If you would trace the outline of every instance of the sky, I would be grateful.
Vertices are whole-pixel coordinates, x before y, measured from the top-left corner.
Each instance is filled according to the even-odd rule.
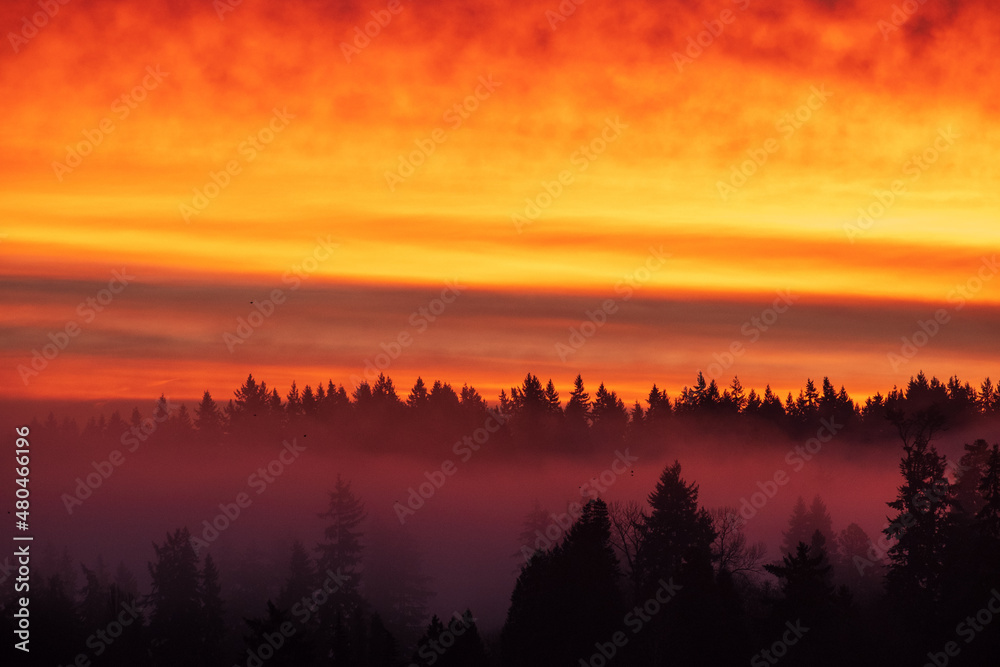
[[[825,0],[667,2],[283,2],[70,0],[49,5],[17,0],[0,5],[0,87],[5,92],[0,130],[0,398],[44,400],[197,399],[206,389],[225,401],[249,372],[280,389],[331,380],[349,387],[384,370],[404,395],[417,376],[476,386],[489,401],[532,371],[567,393],[578,372],[593,390],[602,381],[630,402],[645,396],[654,382],[674,396],[698,375],[786,393],[825,376],[858,398],[904,384],[917,371],[979,383],[998,359],[1000,178],[993,159],[1000,151],[1000,68],[994,50],[1000,15],[987,1],[865,2]]]

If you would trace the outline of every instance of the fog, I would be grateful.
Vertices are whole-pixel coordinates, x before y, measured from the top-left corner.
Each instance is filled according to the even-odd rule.
[[[32,527],[37,551],[69,549],[73,559],[93,566],[99,555],[112,570],[122,560],[147,590],[153,542],[162,543],[166,533],[187,525],[194,537],[203,539],[219,566],[224,598],[233,584],[235,573],[256,563],[261,590],[273,597],[286,577],[291,543],[298,538],[311,550],[321,539],[325,521],[319,518],[339,473],[366,507],[366,561],[376,572],[399,559],[416,560],[434,594],[427,611],[446,617],[470,607],[484,632],[496,633],[502,625],[519,568],[524,562],[520,539],[525,518],[536,501],[551,514],[562,516],[569,506],[597,494],[606,501],[646,501],[665,465],[680,460],[685,480],[699,483],[702,507],[744,507],[748,537],[767,543],[766,563],[779,559],[778,548],[795,499],[821,496],[828,506],[837,533],[854,521],[876,540],[890,513],[885,503],[895,497],[901,448],[891,436],[883,443],[861,443],[836,435],[808,460],[785,457],[804,442],[781,434],[749,436],[738,432],[697,437],[689,432],[672,436],[657,444],[599,446],[587,455],[511,454],[489,439],[466,459],[457,455],[450,440],[422,447],[420,452],[371,454],[351,449],[338,450],[306,433],[250,447],[194,447],[190,442],[148,441],[131,451],[112,440],[80,448],[35,437],[32,452]],[[80,502],[71,501],[80,483],[99,468],[108,473],[106,461],[113,450],[121,451],[120,463]],[[934,442],[953,461],[960,455],[964,443],[988,434],[950,430]],[[225,504],[232,515],[240,494],[247,494],[236,519],[220,519]],[[260,614],[267,598],[260,598],[255,609],[235,610],[245,615]],[[413,549],[383,547],[403,538]],[[410,504],[411,491],[423,486],[424,495]],[[454,463],[451,474],[439,473],[445,460]],[[760,506],[752,515],[744,501]],[[224,530],[206,529],[213,521]]]

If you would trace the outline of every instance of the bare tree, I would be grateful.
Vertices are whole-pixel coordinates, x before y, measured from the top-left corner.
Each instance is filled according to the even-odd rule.
[[[646,518],[644,511],[638,503],[634,501],[620,502],[616,501],[609,504],[608,510],[611,527],[611,541],[612,545],[619,556],[619,560],[624,566],[625,573],[633,587],[633,591],[638,591],[641,580],[641,574],[636,564],[643,537],[642,531]]]
[[[744,521],[735,507],[724,506],[710,510],[713,526],[716,532],[716,538],[712,544],[712,555],[718,572],[725,571],[746,580],[752,580],[762,569],[760,563],[767,551],[764,542],[749,544],[743,530]]]

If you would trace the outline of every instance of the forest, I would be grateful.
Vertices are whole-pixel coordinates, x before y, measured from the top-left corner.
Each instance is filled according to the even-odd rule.
[[[778,546],[751,541],[746,534],[749,507],[705,507],[682,459],[668,461],[643,502],[616,500],[593,488],[560,517],[536,506],[523,521],[516,575],[502,628],[481,628],[473,608],[432,614],[433,586],[415,561],[399,568],[376,567],[372,557],[388,547],[366,532],[367,504],[346,477],[331,469],[323,507],[321,540],[288,542],[279,569],[246,563],[229,572],[214,559],[200,526],[163,525],[148,554],[147,572],[135,572],[123,562],[79,562],[68,547],[45,553],[31,584],[37,665],[276,665],[525,667],[631,665],[987,665],[1000,654],[1000,446],[993,444],[1000,415],[1000,390],[987,378],[975,387],[954,377],[945,382],[918,373],[907,385],[857,402],[825,377],[818,388],[810,379],[796,396],[745,390],[737,377],[724,389],[700,376],[674,398],[653,384],[646,400],[629,406],[601,383],[592,397],[578,375],[567,398],[531,373],[490,404],[473,387],[417,380],[403,398],[387,375],[351,391],[331,382],[279,392],[250,375],[224,404],[206,393],[192,409],[161,396],[151,413],[95,415],[82,425],[54,414],[29,424],[37,442],[86,453],[143,447],[189,458],[202,451],[232,452],[298,440],[331,452],[352,451],[396,456],[413,451],[473,451],[487,438],[496,455],[521,462],[540,452],[567,459],[616,452],[615,474],[626,474],[630,451],[672,451],[678,440],[724,452],[729,445],[754,455],[776,439],[800,443],[803,460],[830,439],[850,441],[850,448],[890,450],[898,464],[897,493],[883,499],[886,524],[881,534],[870,534],[855,522],[837,532],[823,496],[798,497]],[[976,433],[953,460],[938,451],[936,443],[945,432]],[[15,603],[10,585],[4,587],[3,616],[13,630]],[[837,492],[852,494],[850,479]]]

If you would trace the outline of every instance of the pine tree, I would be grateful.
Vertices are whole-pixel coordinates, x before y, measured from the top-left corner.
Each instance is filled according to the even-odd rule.
[[[880,590],[885,568],[882,561],[874,551],[871,539],[865,531],[856,523],[851,523],[837,538],[837,560],[836,570],[837,581],[846,586],[858,597],[864,599],[873,598]]]
[[[651,424],[661,423],[670,417],[672,411],[669,399],[665,390],[660,390],[654,383],[647,397],[647,402],[648,406],[647,413],[647,422]]]
[[[412,409],[419,409],[426,406],[428,396],[428,392],[425,383],[419,375],[410,391],[405,404]]]
[[[326,606],[325,618],[329,621],[333,613],[345,619],[358,607],[360,599],[359,592],[361,569],[361,555],[363,550],[361,525],[366,517],[364,505],[353,493],[349,483],[338,474],[334,488],[329,494],[329,503],[326,511],[319,514],[320,518],[328,520],[328,524],[324,531],[324,539],[317,547],[317,568],[321,578],[332,573],[340,578],[341,584]]]
[[[945,460],[929,442],[938,422],[933,414],[923,413],[909,420],[896,412],[894,420],[904,445],[905,456],[901,459],[900,468],[904,482],[899,488],[897,499],[887,504],[898,513],[883,532],[897,542],[889,549],[890,568],[887,577],[887,587],[900,603],[915,613],[930,610],[941,598],[943,569],[951,531],[950,509],[953,501],[951,486],[945,476]]]
[[[789,519],[789,529],[783,533],[782,554],[794,554],[800,542],[808,544],[811,539],[811,535],[813,531],[811,518],[804,499],[799,495],[793,508],[793,512]]]
[[[427,605],[434,596],[430,585],[431,579],[424,572],[421,554],[414,540],[406,528],[397,528],[392,530],[381,529],[373,531],[368,557],[365,564],[365,597],[372,608],[378,611],[382,620],[391,633],[405,645],[410,645],[419,635],[427,618]]]
[[[413,664],[432,664],[438,667],[486,667],[490,664],[471,612],[467,610],[461,617],[456,613],[454,618],[450,620],[447,626],[434,614],[423,635],[417,643],[417,649],[412,660]]]
[[[805,620],[808,625],[828,616],[832,610],[834,588],[830,585],[830,568],[824,551],[800,542],[793,553],[784,556],[780,564],[764,565],[765,570],[780,579],[784,600],[779,606],[778,617],[791,619],[798,618]]]
[[[206,554],[199,580],[200,608],[202,625],[201,626],[202,655],[208,665],[218,664],[222,655],[221,647],[225,632],[225,625],[223,613],[223,605],[218,570],[210,554]]]
[[[277,606],[283,610],[289,610],[304,600],[308,601],[316,587],[317,581],[317,574],[314,565],[301,541],[295,539],[292,544],[288,575],[277,599]]]
[[[812,533],[816,531],[820,532],[829,551],[836,551],[836,534],[833,529],[832,519],[825,504],[820,496],[816,494],[810,506],[808,516],[808,522],[810,539],[812,539]]]
[[[152,609],[150,621],[151,649],[157,660],[156,665],[201,664],[201,642],[191,640],[202,636],[202,605],[197,556],[191,542],[191,536],[186,527],[167,535],[164,545],[153,544],[156,560],[148,565],[152,581],[152,589],[149,599]]]
[[[965,453],[960,460],[958,467],[954,488],[956,509],[970,519],[978,514],[984,503],[983,497],[979,492],[979,486],[988,465],[989,451],[988,443],[984,439],[979,439],[970,444],[964,444]]]
[[[586,504],[580,518],[572,527],[562,543],[550,551],[538,551],[522,569],[511,598],[511,603],[501,637],[501,646],[505,663],[528,667],[546,667],[557,664],[566,664],[567,656],[584,656],[593,652],[594,637],[610,636],[621,622],[622,608],[617,592],[618,564],[611,543],[607,506],[600,499]]]
[[[693,482],[689,484],[681,478],[681,464],[676,460],[673,465],[666,467],[648,500],[652,510],[646,519],[643,532],[644,537],[638,560],[638,564],[644,575],[647,591],[655,589],[660,579],[668,580],[673,578],[680,583],[702,580],[712,577],[711,546],[716,536],[709,513],[698,506],[698,486]]]
[[[589,417],[590,409],[590,396],[585,390],[582,376],[578,374],[574,381],[574,387],[570,394],[570,398],[565,409],[565,414],[569,423],[586,425]]]
[[[555,387],[553,381],[549,378],[545,390],[545,401],[547,409],[550,413],[559,416],[563,414],[558,392]]]
[[[628,420],[628,414],[623,402],[614,391],[608,391],[602,382],[595,395],[595,399],[591,411],[594,435],[598,442],[613,443],[620,441],[624,436]]]
[[[244,656],[249,652],[254,655],[260,655],[262,647],[272,648],[277,635],[283,638],[281,648],[270,653],[271,657],[264,663],[268,667],[301,667],[314,664],[315,648],[314,636],[310,629],[299,624],[301,619],[291,614],[288,610],[280,608],[268,599],[266,606],[265,617],[244,619],[250,633],[244,636],[245,646]],[[286,630],[290,623],[295,630],[294,634],[287,635],[282,632],[283,626]],[[257,664],[248,659],[247,664]]]
[[[980,531],[994,540],[1000,541],[1000,445],[994,444],[989,453],[985,471],[980,481],[978,489],[984,503],[976,516]]]
[[[735,413],[740,413],[744,411],[747,405],[747,397],[743,386],[738,377],[735,375],[727,392],[729,405]]]
[[[290,390],[286,396],[285,411],[290,419],[295,419],[301,417],[304,413],[302,402],[302,398],[298,389],[295,381],[293,380]]]
[[[302,411],[305,417],[310,418],[316,418],[318,411],[318,400],[316,395],[310,385],[306,385],[303,390],[301,399],[302,407]],[[320,390],[322,390],[322,386],[320,386]]]

